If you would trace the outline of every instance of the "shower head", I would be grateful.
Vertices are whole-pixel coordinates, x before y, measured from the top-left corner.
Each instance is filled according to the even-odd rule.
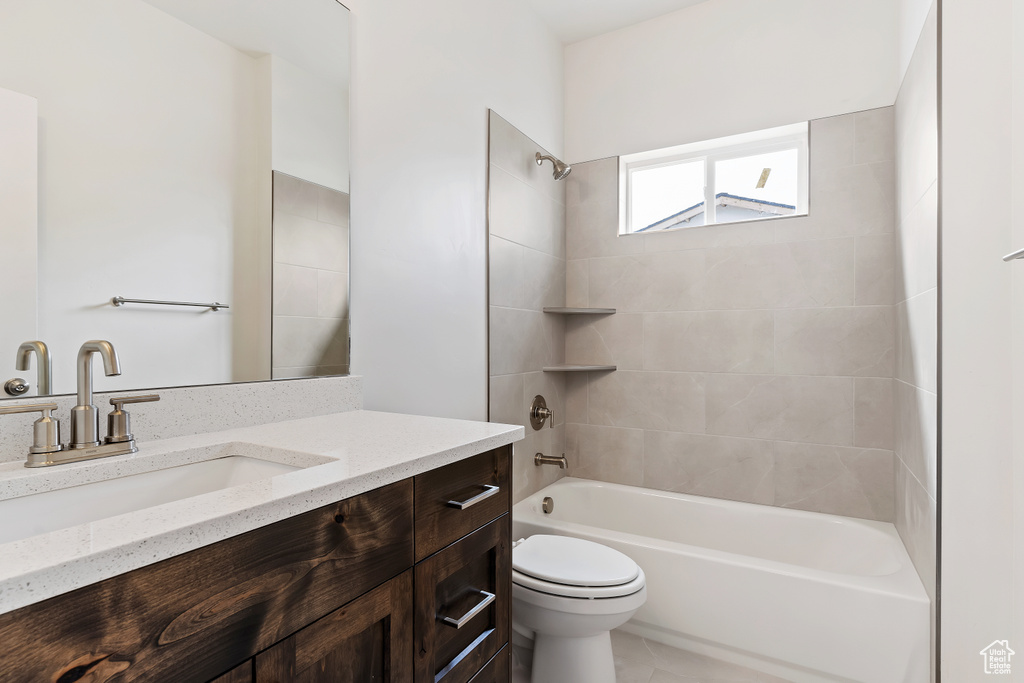
[[[536,162],[538,166],[542,165],[544,160],[548,160],[552,162],[554,168],[553,173],[554,180],[559,181],[563,179],[569,175],[571,171],[571,167],[563,162],[549,155],[542,155],[539,151],[536,154]]]

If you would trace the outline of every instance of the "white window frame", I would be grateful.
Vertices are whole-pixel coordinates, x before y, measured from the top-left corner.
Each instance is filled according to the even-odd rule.
[[[808,122],[788,126],[620,157],[619,162],[620,210],[619,235],[654,234],[682,229],[767,220],[807,215],[809,208],[809,163]],[[739,221],[717,222],[717,203],[715,199],[715,164],[720,161],[791,149],[798,151],[798,195],[795,213],[791,215],[754,218]],[[634,230],[648,226],[632,226],[632,191],[631,184],[632,174],[638,171],[698,161],[703,161],[705,175],[704,199],[705,221],[703,226],[681,224],[650,233],[638,233]]]

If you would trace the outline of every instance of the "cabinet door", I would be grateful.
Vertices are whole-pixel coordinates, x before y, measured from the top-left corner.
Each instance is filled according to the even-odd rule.
[[[331,613],[256,657],[255,664],[255,683],[407,683],[412,680],[413,653],[412,648],[412,569]]]
[[[510,621],[511,571],[510,515],[506,514],[418,564],[415,569],[416,590],[416,683],[468,683],[508,641]]]

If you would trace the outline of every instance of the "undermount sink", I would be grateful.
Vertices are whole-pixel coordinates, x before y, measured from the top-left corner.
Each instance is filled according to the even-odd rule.
[[[247,456],[231,455],[203,461],[4,500],[0,500],[0,544],[18,540],[147,508],[295,471],[302,468]]]

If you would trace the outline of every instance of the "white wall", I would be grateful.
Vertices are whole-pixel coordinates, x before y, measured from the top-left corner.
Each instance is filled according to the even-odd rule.
[[[562,148],[562,46],[521,1],[515,0],[440,0],[428,4],[417,0],[353,0],[354,54],[352,113],[352,266],[353,372],[364,375],[366,408],[485,420],[487,403],[486,280],[486,192],[488,107],[507,117],[541,145],[560,155]]]
[[[1014,402],[1013,371],[1018,374],[1024,353],[1012,344],[1012,322],[1022,314],[1012,298],[1012,278],[1018,277],[1023,263],[1005,264],[999,257],[1022,245],[1013,239],[1013,189],[1022,181],[1010,147],[1024,130],[1012,113],[1014,89],[1013,58],[1013,20],[1018,0],[941,0],[940,188],[941,272],[941,579],[940,588],[942,680],[956,683],[989,680],[983,672],[980,650],[996,639],[1008,639],[1018,654],[1013,663],[1020,679],[1022,659],[1021,631],[1013,632],[1013,434]]]
[[[40,134],[39,290],[40,336],[54,352],[55,389],[67,392],[75,387],[74,359],[80,343],[91,338],[110,338],[122,356],[124,374],[118,378],[97,378],[98,389],[231,381],[232,311],[216,313],[193,310],[109,306],[112,296],[203,301],[219,300],[234,304],[232,262],[239,240],[252,238],[256,211],[256,112],[253,59],[137,0],[49,0],[45,2],[3,2],[0,26],[0,86],[31,95],[39,100]],[[13,363],[13,349],[3,349],[2,368]]]
[[[349,192],[349,116],[348,91],[343,87],[325,80],[275,55],[269,55],[263,59],[270,59],[272,122],[272,158],[273,170],[345,193]]]
[[[898,79],[902,81],[909,67],[920,36],[924,27],[934,0],[898,0],[897,8],[898,48]]]
[[[5,255],[5,265],[0,277],[0,313],[0,384],[12,377],[15,351],[21,343],[35,337],[37,320],[37,247],[38,103],[34,98],[0,87],[0,253]],[[38,359],[32,361],[32,374],[20,373],[31,385],[31,395],[36,395],[35,369]]]
[[[808,0],[712,0],[643,23],[567,46],[565,54],[566,161],[577,162],[636,152],[894,104],[897,90],[897,7],[891,0],[864,0],[848,3]]]

